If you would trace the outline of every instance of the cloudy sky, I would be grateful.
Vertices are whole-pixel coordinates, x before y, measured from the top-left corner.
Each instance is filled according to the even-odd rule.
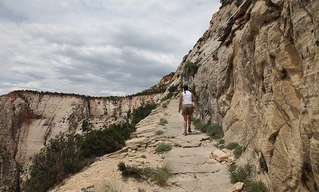
[[[58,0],[0,0],[0,95],[16,89],[28,89],[75,93],[100,96],[130,94],[145,89],[156,83],[163,75],[176,70],[183,57],[207,28],[212,14],[219,8],[219,0]]]

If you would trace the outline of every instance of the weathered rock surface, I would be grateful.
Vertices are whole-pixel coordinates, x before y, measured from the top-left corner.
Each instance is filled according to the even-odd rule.
[[[204,120],[222,124],[225,132],[225,143],[236,142],[247,147],[245,157],[257,167],[257,177],[263,181],[273,191],[318,191],[319,181],[319,25],[319,0],[243,0],[241,4],[237,6],[238,1],[224,1],[223,6],[213,17],[209,28],[185,58],[178,69],[171,87],[180,84],[186,63],[190,61],[198,66],[197,72],[190,80],[190,85],[198,98],[197,116]]]
[[[215,149],[210,155],[212,159],[214,159],[218,161],[219,162],[226,162],[231,163],[235,160],[234,159],[231,155],[230,153],[227,153],[221,150],[217,149]]]
[[[238,182],[234,184],[232,188],[232,192],[239,192],[243,191],[244,187],[244,183],[240,182]]]

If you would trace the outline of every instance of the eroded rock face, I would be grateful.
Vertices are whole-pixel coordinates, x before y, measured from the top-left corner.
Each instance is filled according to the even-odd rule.
[[[47,143],[49,139],[54,137],[61,133],[81,133],[82,121],[89,120],[92,124],[94,128],[102,128],[118,121],[124,120],[128,112],[133,110],[145,103],[154,103],[156,95],[141,96],[117,98],[95,98],[76,96],[61,95],[36,93],[30,92],[18,91],[2,97],[0,97],[0,143],[1,147],[6,153],[3,152],[3,157],[0,158],[0,165],[2,172],[1,177],[1,181],[10,180],[8,175],[15,177],[17,173],[13,167],[17,164],[22,166],[30,161],[33,155],[38,152]]]
[[[262,180],[274,191],[318,191],[319,181],[319,25],[319,0],[244,0],[241,5],[227,2],[213,17],[208,30],[184,59],[175,76],[176,81],[180,81],[186,62],[190,61],[198,65],[198,72],[191,79],[191,85],[198,98],[197,115],[204,120],[222,124],[224,129],[226,142],[238,142],[248,147],[246,155],[250,161],[254,163],[257,169],[257,176]]]
[[[42,147],[51,139],[61,133],[81,133],[83,121],[87,121],[91,123],[94,129],[106,127],[111,124],[125,120],[128,114],[142,105],[149,103],[155,103],[161,91],[158,87],[162,87],[165,89],[173,74],[170,74],[157,85],[148,90],[146,93],[140,93],[136,95],[124,97],[90,97],[71,94],[49,93],[44,93],[32,91],[16,91],[0,97],[0,191],[19,191],[19,178],[20,170],[30,163],[34,154],[39,152]]]

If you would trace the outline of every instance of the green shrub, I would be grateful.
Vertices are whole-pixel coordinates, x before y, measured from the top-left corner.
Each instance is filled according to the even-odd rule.
[[[173,147],[169,144],[164,143],[160,143],[155,150],[157,154],[158,153],[162,153],[170,151],[172,148]]]
[[[81,146],[81,155],[85,158],[90,158],[104,155],[105,154],[113,152],[122,148],[125,144],[125,140],[128,139],[130,134],[133,130],[133,129],[130,124],[126,123],[125,124],[117,125],[112,125],[108,128],[97,130],[92,131],[84,135],[82,139],[80,144]]]
[[[224,135],[223,130],[221,126],[216,124],[208,124],[207,126],[206,124],[206,128],[207,132],[206,130],[207,135],[215,139],[219,139],[223,137]]]
[[[170,86],[168,89],[169,92],[172,93],[177,91],[178,89],[178,85],[174,85],[176,86]]]
[[[125,165],[125,163],[121,162],[118,164],[118,168],[121,173],[123,177],[132,177],[136,179],[142,179],[147,180],[149,179],[157,184],[162,186],[165,185],[168,179],[171,175],[171,174],[168,168],[167,167],[157,168],[148,168],[150,167],[144,168],[139,168]]]
[[[202,122],[198,119],[193,119],[193,124],[195,128],[196,129],[201,131],[202,132],[206,132],[203,130],[204,124],[202,124]]]
[[[151,169],[147,169],[147,174],[148,176],[151,180],[152,181],[161,186],[162,186],[166,185],[167,181],[171,175],[171,174],[168,168],[167,167],[163,167],[161,168]]]
[[[83,132],[87,132],[91,131],[93,126],[92,125],[92,124],[89,119],[84,119],[86,120],[83,120],[81,128],[82,133]]]
[[[250,181],[252,182],[247,182],[246,185],[246,191],[249,192],[267,192],[268,190],[268,189],[265,185],[265,184],[260,181],[256,182],[257,181]]]
[[[143,174],[143,170],[140,168],[135,167],[131,166],[126,166],[125,163],[121,162],[118,165],[118,169],[121,173],[123,177],[132,177],[137,179],[142,178]]]
[[[232,150],[239,146],[241,146],[237,143],[229,143],[230,144],[226,145],[226,148]]]
[[[236,158],[239,158],[245,149],[246,148],[242,146],[237,143],[230,143],[225,147],[228,149],[233,150],[233,153]]]
[[[225,147],[224,145],[225,143],[224,139],[220,139],[220,141],[219,139],[216,145],[216,147],[218,147],[220,149],[226,148]]]
[[[230,175],[231,183],[243,182],[245,184],[245,188],[247,192],[267,192],[268,190],[264,183],[263,183],[259,181],[257,182],[253,180],[252,175],[253,177],[252,171],[253,171],[251,166],[248,164],[243,167],[236,166],[235,164],[234,164],[229,167],[229,171]]]
[[[161,118],[159,124],[160,125],[164,126],[165,125],[169,122],[165,119],[163,118]]]
[[[30,169],[30,178],[27,180],[25,190],[27,191],[40,191],[38,192],[46,191],[55,184],[60,182],[68,176],[77,172],[90,163],[92,158],[116,151],[125,145],[125,141],[129,136],[132,130],[129,124],[122,124],[120,125],[113,125],[108,128],[100,130],[93,130],[81,136],[79,135],[59,135],[56,139],[51,139],[46,147],[42,149],[40,153],[35,156]]]
[[[70,174],[74,173],[78,171],[88,163],[88,161],[82,161],[80,154],[80,143],[81,139],[79,135],[60,135],[55,139],[51,139],[46,147],[41,150],[40,153],[36,154],[33,159],[33,162],[30,168],[30,178],[26,181],[25,186],[25,191],[30,192],[34,191],[43,192],[47,191],[50,187],[54,185],[55,183],[60,182]]]
[[[220,139],[218,142],[218,144],[225,144],[225,140],[224,139]]]
[[[233,153],[236,159],[237,158],[238,159],[244,151],[246,149],[242,146],[238,146],[240,147],[236,147],[233,152]]]
[[[30,176],[25,183],[24,188],[26,192],[31,192],[35,191],[40,192],[44,192],[54,185],[60,182],[68,176],[79,171],[84,167],[90,164],[95,157],[104,155],[120,149],[125,145],[125,140],[127,140],[135,129],[136,124],[150,114],[156,105],[148,104],[140,107],[135,110],[129,115],[130,119],[128,119],[126,123],[110,126],[100,130],[92,130],[90,122],[86,120],[82,123],[83,135],[60,135],[48,142],[47,146],[40,151],[40,153],[36,154],[32,162],[30,169]]]
[[[238,167],[235,165],[231,165],[229,169],[230,175],[231,183],[235,183],[240,182],[247,183],[251,179],[252,173],[252,167],[248,164],[244,167]]]
[[[194,119],[193,122],[195,129],[199,130],[204,133],[206,133],[206,134],[214,139],[219,139],[223,137],[224,135],[224,134],[223,130],[221,126],[217,124],[209,124],[211,123],[204,124],[199,120],[198,119]]]
[[[133,109],[132,115],[131,113],[132,118],[131,122],[133,127],[143,119],[148,116],[151,112],[152,110],[156,108],[156,104],[145,104],[147,105],[142,105],[142,106],[134,110]]]
[[[188,77],[193,76],[197,73],[198,69],[198,66],[192,62],[188,61],[187,63],[186,61],[184,68],[183,75]]]

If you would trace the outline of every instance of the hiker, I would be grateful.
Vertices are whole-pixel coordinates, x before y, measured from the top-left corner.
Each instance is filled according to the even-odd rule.
[[[193,101],[193,96],[191,92],[190,92],[187,84],[184,84],[183,87],[183,92],[180,98],[179,107],[179,113],[182,109],[182,113],[184,120],[184,135],[187,135],[187,131],[189,133],[193,132],[191,130],[191,122],[192,116],[194,109]]]

